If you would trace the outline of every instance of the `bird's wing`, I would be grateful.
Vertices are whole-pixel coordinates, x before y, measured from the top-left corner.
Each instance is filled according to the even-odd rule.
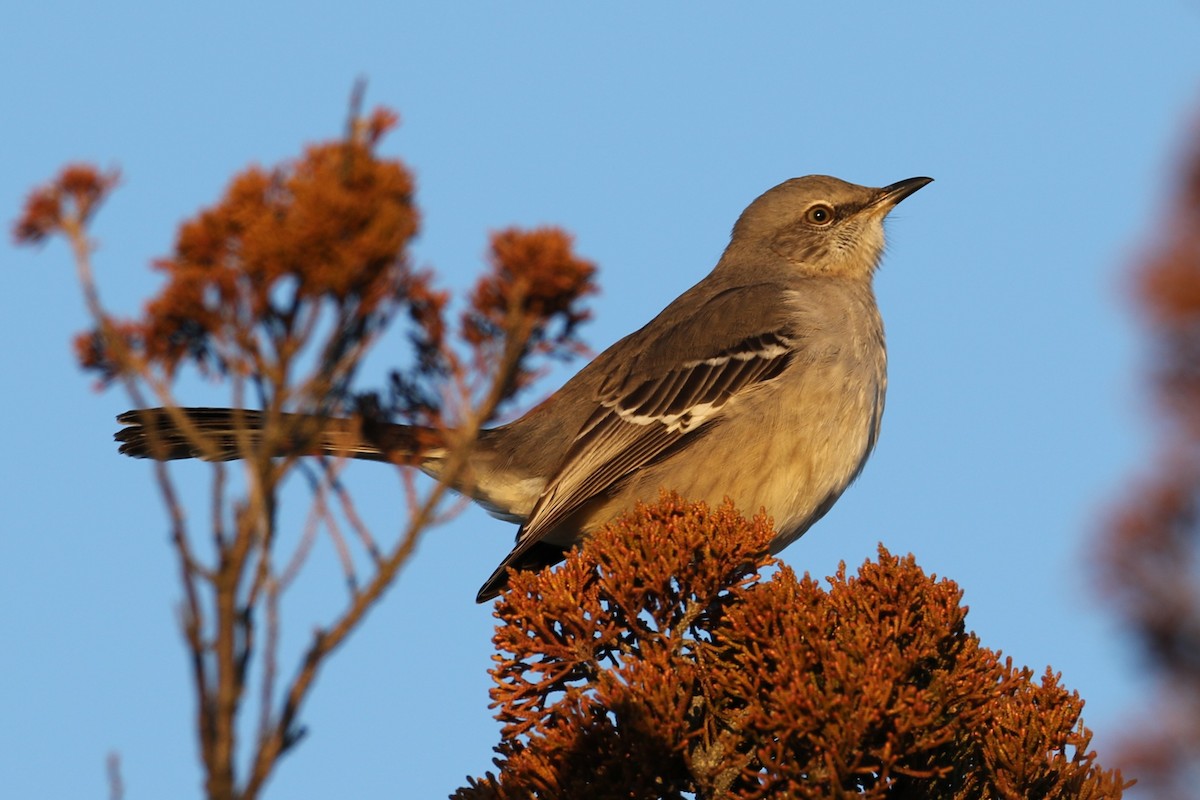
[[[751,314],[754,323],[737,325],[733,315],[745,320],[745,310],[724,307],[732,299],[744,303],[755,298],[744,291],[729,297],[717,296],[696,314],[663,331],[653,331],[654,323],[639,333],[651,334],[644,343],[630,337],[613,356],[615,368],[599,387],[596,409],[580,430],[519,533],[516,546],[485,586],[485,590],[504,576],[504,571],[585,503],[619,486],[627,477],[662,458],[717,423],[727,402],[738,394],[777,377],[795,356],[798,342],[777,314]],[[777,294],[772,301],[766,308],[779,306]],[[625,360],[620,357],[627,353],[637,353],[641,353]]]
[[[777,377],[789,362],[794,352],[791,342],[778,333],[762,333],[706,358],[683,362],[678,368],[643,380],[606,395],[575,440],[559,470],[539,500],[522,532],[524,537],[541,537],[587,500],[606,491],[632,473],[648,465],[711,422],[716,422],[730,398],[754,385]]]

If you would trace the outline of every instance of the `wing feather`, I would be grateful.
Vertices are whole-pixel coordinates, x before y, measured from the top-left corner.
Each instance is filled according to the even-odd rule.
[[[795,343],[783,334],[772,332],[747,337],[729,348],[701,359],[684,362],[679,368],[663,374],[604,388],[597,409],[581,430],[518,535],[517,545],[495,574],[502,576],[505,568],[590,500],[614,489],[632,474],[650,465],[688,438],[700,435],[720,421],[721,410],[730,399],[746,389],[777,377],[794,357]]]

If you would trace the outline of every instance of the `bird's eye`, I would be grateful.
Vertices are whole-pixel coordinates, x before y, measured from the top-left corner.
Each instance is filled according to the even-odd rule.
[[[833,221],[834,217],[833,209],[829,206],[824,204],[818,204],[809,208],[806,213],[805,218],[810,224],[822,226],[828,224]]]

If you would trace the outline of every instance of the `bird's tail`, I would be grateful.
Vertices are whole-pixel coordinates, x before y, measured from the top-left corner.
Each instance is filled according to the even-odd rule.
[[[196,458],[208,461],[227,461],[240,459],[268,448],[272,457],[300,455],[324,455],[400,463],[411,462],[416,453],[426,454],[440,445],[440,437],[435,430],[402,425],[300,414],[280,414],[279,424],[266,429],[267,416],[262,411],[222,408],[133,409],[118,416],[117,421],[125,426],[113,436],[120,444],[119,452],[133,457],[169,460]]]

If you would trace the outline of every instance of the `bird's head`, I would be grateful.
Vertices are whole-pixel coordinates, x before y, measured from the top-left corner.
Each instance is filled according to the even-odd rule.
[[[822,274],[869,278],[878,264],[884,248],[883,220],[898,203],[933,180],[927,177],[914,177],[880,188],[865,187],[822,175],[813,175],[789,180],[767,191],[750,204],[735,224],[725,260],[745,263],[747,258],[760,263],[782,259],[793,268],[808,274]]]

